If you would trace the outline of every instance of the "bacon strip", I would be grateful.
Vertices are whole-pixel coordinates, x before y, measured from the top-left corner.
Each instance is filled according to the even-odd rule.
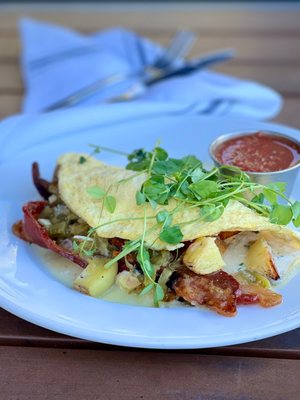
[[[173,273],[168,283],[168,287],[172,288],[175,292],[177,296],[182,298],[193,305],[205,305],[223,316],[235,316],[237,311],[237,305],[259,304],[263,307],[272,307],[282,303],[282,296],[268,289],[255,285],[241,284],[231,275],[223,271],[219,271],[213,274],[199,275],[186,268],[182,268]]]
[[[44,208],[48,203],[44,201],[36,201],[34,202],[29,202],[23,206],[24,222],[22,221],[17,222],[13,227],[13,231],[17,236],[26,241],[32,243],[36,244],[40,246],[48,249],[68,259],[77,264],[83,268],[87,266],[88,262],[77,255],[73,252],[58,245],[55,241],[51,239],[47,231],[37,220],[38,217]]]
[[[171,277],[172,282],[172,287],[177,296],[181,297],[186,301],[194,305],[205,305],[223,316],[235,316],[237,312],[236,306],[237,298],[240,294],[239,283],[229,274],[223,271],[219,271],[215,273],[204,275],[198,275],[186,268],[183,268],[175,272],[175,277]]]

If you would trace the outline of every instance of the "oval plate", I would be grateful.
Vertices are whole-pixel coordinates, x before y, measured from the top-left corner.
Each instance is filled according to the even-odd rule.
[[[186,114],[175,107],[154,107],[150,104],[136,107],[122,105],[66,111],[33,117],[15,117],[4,122],[0,127],[1,165],[2,178],[0,208],[0,305],[5,309],[26,320],[54,331],[89,340],[118,345],[147,348],[174,349],[203,348],[236,344],[264,338],[291,330],[300,326],[300,300],[299,296],[300,274],[280,290],[284,300],[282,305],[269,309],[264,309],[258,306],[239,307],[238,315],[234,318],[226,318],[209,311],[195,308],[148,308],[112,303],[86,296],[64,286],[48,273],[29,245],[17,239],[11,232],[11,224],[22,217],[21,207],[23,203],[39,198],[31,181],[30,170],[32,161],[39,161],[43,176],[50,178],[57,158],[62,153],[72,151],[90,151],[89,143],[112,147],[124,151],[131,151],[139,147],[153,148],[157,139],[161,139],[162,145],[174,157],[193,154],[210,163],[208,149],[209,143],[219,135],[235,131],[261,129],[276,130],[300,138],[299,131],[277,125],[242,119],[207,117]],[[123,165],[126,161],[119,156],[104,153],[99,157],[106,162]],[[300,189],[292,195],[300,199]],[[295,188],[300,188],[299,178]]]

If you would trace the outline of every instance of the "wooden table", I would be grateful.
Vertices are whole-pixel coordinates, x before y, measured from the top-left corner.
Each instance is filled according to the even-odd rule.
[[[300,329],[272,338],[248,344],[204,350],[182,351],[153,351],[129,349],[88,342],[54,333],[28,323],[0,309],[0,399],[12,400],[77,399],[142,399],[187,400],[282,399],[291,400],[300,398]],[[18,60],[20,47],[16,25],[19,17],[25,15],[74,28],[86,33],[96,30],[118,25],[133,29],[161,43],[165,44],[177,28],[193,29],[198,35],[198,41],[193,51],[194,54],[223,47],[235,47],[240,55],[235,61],[220,67],[220,71],[261,82],[282,92],[285,102],[283,110],[275,120],[300,128],[300,10],[265,10],[235,8],[217,9],[182,6],[178,10],[169,6],[148,10],[137,8],[107,10],[66,7],[62,11],[54,8],[49,11],[19,9],[14,11],[5,10],[0,13],[0,119],[20,110],[23,88]]]

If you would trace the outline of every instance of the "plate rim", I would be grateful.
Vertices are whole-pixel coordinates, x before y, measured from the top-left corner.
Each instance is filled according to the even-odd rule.
[[[278,335],[300,327],[300,316],[296,319],[285,321],[283,325],[282,324],[276,325],[276,329],[265,330],[263,333],[254,335],[250,333],[241,337],[237,341],[232,338],[226,338],[222,341],[209,343],[180,343],[182,342],[168,344],[160,342],[156,344],[151,342],[146,343],[143,339],[139,342],[140,339],[135,336],[133,339],[129,336],[125,341],[124,336],[115,335],[112,340],[107,340],[102,337],[96,337],[91,334],[79,334],[66,325],[62,326],[57,326],[57,322],[48,319],[40,318],[38,314],[33,313],[28,313],[24,316],[24,309],[2,297],[0,291],[0,306],[7,311],[25,320],[38,326],[58,332],[62,334],[77,337],[82,339],[114,345],[140,348],[163,349],[190,349],[226,346],[245,343],[262,339]],[[283,129],[286,129],[300,135],[299,130],[274,123],[269,123],[250,120],[252,122],[274,127],[278,126]],[[242,122],[249,123],[249,118],[236,118],[237,122]],[[207,120],[212,119],[224,120],[229,118],[204,117]],[[115,340],[115,337],[119,337],[119,340]],[[170,118],[175,118],[175,116],[170,116]]]

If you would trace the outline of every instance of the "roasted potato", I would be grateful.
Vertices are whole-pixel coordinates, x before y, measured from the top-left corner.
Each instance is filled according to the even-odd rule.
[[[223,260],[219,249],[216,243],[216,239],[213,237],[203,237],[197,239],[189,246],[184,255],[183,259],[183,263],[193,271],[198,274],[208,274],[220,270],[225,264]]]
[[[73,285],[76,290],[94,297],[98,297],[110,288],[114,284],[115,280],[118,270],[118,266],[117,262],[113,264],[110,268],[105,268],[104,266],[110,259],[99,257],[94,257],[89,263],[88,265],[75,280]]]
[[[271,279],[276,280],[280,278],[273,259],[271,249],[267,242],[264,238],[260,238],[252,244],[250,246],[246,255],[245,264],[248,270],[255,272]]]

